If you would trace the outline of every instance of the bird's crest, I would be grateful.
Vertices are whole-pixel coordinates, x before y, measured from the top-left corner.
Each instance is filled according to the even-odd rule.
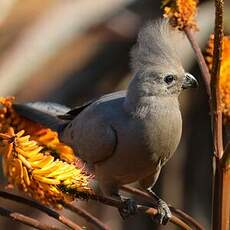
[[[132,65],[132,69],[134,73],[138,71],[145,71],[152,68],[161,71],[161,68],[165,68],[169,67],[176,68],[181,64],[181,62],[177,54],[176,48],[178,45],[178,39],[181,33],[177,30],[171,27],[167,19],[161,19],[155,22],[150,22],[145,26],[141,30],[139,33],[136,45],[131,52]]]

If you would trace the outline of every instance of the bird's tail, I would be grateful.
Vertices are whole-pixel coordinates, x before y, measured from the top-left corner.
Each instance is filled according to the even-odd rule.
[[[55,103],[41,102],[35,102],[33,103],[17,104],[13,104],[13,107],[16,112],[23,117],[24,117],[30,120],[38,123],[53,130],[54,131],[61,132],[61,130],[69,123],[57,117],[66,113],[70,110],[70,109],[64,106]]]

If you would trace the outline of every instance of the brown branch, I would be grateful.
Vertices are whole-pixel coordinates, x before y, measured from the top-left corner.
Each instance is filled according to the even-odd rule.
[[[11,220],[19,222],[37,229],[44,230],[61,230],[61,229],[50,225],[44,224],[35,219],[22,214],[17,212],[14,212],[10,210],[6,209],[2,207],[0,207],[0,215],[11,219]]]
[[[190,28],[186,27],[185,26],[184,31],[193,49],[195,54],[196,54],[197,59],[202,75],[206,90],[208,96],[210,101],[211,95],[210,83],[211,77],[208,68],[205,61],[204,57],[198,44],[194,36],[194,34],[191,30]]]
[[[195,229],[200,230],[205,230],[205,228],[201,225],[193,218],[181,210],[173,207],[171,206],[169,206],[172,213],[173,213],[179,216],[183,221],[189,225],[191,225],[195,227]],[[137,195],[143,198],[145,198],[150,201],[154,201],[153,200],[152,196],[148,193],[140,190],[136,188],[135,188],[125,185],[126,186],[122,186],[122,190],[123,190],[130,193]]]
[[[192,217],[181,210],[171,206],[169,206],[171,211],[173,211],[171,212],[179,216],[179,218],[183,220],[186,223],[194,226],[196,228],[194,229],[201,230],[205,230],[205,228],[193,218]]]
[[[51,217],[57,220],[63,224],[71,228],[72,229],[78,230],[82,229],[80,226],[73,222],[69,219],[60,214],[53,210],[35,201],[19,196],[4,191],[0,191],[0,197],[24,204],[37,209],[45,213]]]
[[[90,213],[83,209],[79,207],[73,205],[69,203],[67,203],[64,201],[60,201],[60,204],[65,208],[77,214],[82,217],[88,222],[92,224],[99,229],[104,230],[108,230],[109,228],[108,226],[104,224],[104,223],[94,216],[90,214]]]
[[[74,223],[70,220],[62,216],[56,212],[42,205],[35,201],[6,192],[2,191],[0,191],[0,197],[1,197],[21,203],[25,204],[40,210],[41,211],[58,220],[66,225],[72,229],[81,229],[81,227]],[[101,203],[118,208],[123,208],[124,206],[123,202],[118,200],[115,200],[111,198],[98,195],[83,193],[84,192],[68,191],[73,195],[77,197],[77,198],[90,199],[101,202]],[[137,208],[138,212],[143,212],[153,217],[158,214],[158,210],[155,208],[150,207],[142,205],[138,205]],[[176,225],[185,230],[193,230],[186,223],[175,216],[170,217],[170,222]]]
[[[211,76],[211,86],[212,102],[213,124],[214,147],[214,154],[215,154],[217,158],[221,159],[223,152],[223,148],[222,127],[222,114],[221,110],[220,91],[219,81],[220,79],[219,75],[222,56],[222,52],[223,32],[223,0],[215,0],[216,11],[215,22],[214,41],[213,62]]]
[[[227,230],[228,228],[224,229],[223,227],[226,223],[224,222],[226,218],[223,216],[225,204],[223,198],[223,182],[222,163],[221,159],[223,155],[223,147],[222,124],[222,117],[220,97],[220,84],[219,86],[220,77],[219,77],[222,54],[223,30],[223,8],[224,0],[215,0],[215,22],[214,41],[213,62],[211,76],[211,83],[212,105],[212,112],[213,128],[214,150],[214,163],[213,172],[214,170],[213,176],[214,180],[213,193],[212,221],[212,230]]]
[[[227,145],[220,163],[220,183],[220,201],[221,207],[220,214],[221,218],[220,227],[222,230],[229,230],[230,218],[230,173],[230,141]]]
[[[170,220],[170,222],[179,227],[183,229],[190,230],[194,230],[179,218],[175,216],[172,216]]]
[[[74,190],[69,189],[68,192],[69,193],[77,198],[89,199],[97,201],[106,205],[108,205],[117,208],[122,208],[124,207],[124,203],[122,201],[113,199],[112,198],[99,195],[92,194],[88,194],[84,192],[78,192]],[[144,213],[152,217],[156,216],[158,214],[158,210],[155,208],[142,205],[138,204],[137,207],[137,211],[141,213]],[[174,224],[178,226],[182,229],[187,230],[192,230],[192,228],[188,226],[185,222],[174,216],[172,216],[169,221]]]
[[[173,215],[172,215],[169,221],[175,225],[181,228],[181,229],[188,230],[192,230],[192,228],[180,219],[177,217]],[[139,205],[138,210],[141,212],[143,212],[148,215],[153,217],[158,214],[158,211],[154,208],[147,207],[145,206]]]

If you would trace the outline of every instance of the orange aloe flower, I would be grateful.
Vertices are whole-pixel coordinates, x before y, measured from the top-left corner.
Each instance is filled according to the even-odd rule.
[[[186,27],[188,27],[194,30],[197,30],[197,25],[195,17],[196,17],[197,13],[197,0],[164,0],[162,1],[163,9],[163,16],[169,19],[172,25],[182,30]]]
[[[90,180],[93,176],[84,169],[84,164],[74,155],[73,151],[69,146],[65,145],[59,141],[57,133],[50,130],[23,118],[16,114],[12,108],[13,98],[0,98],[0,104],[2,104],[2,108],[0,108],[0,153],[3,157],[3,166],[4,172],[8,179],[9,187],[15,187],[37,200],[45,204],[59,207],[58,200],[72,201],[73,197],[68,192],[68,190],[79,192],[84,192],[91,193],[92,191],[89,186]]]
[[[228,123],[230,123],[230,36],[224,36],[223,43],[222,58],[220,72],[220,86],[221,106],[224,117],[224,121]],[[212,65],[213,54],[214,44],[214,37],[215,36],[211,35],[208,45],[207,50],[206,60],[209,68],[211,71]]]

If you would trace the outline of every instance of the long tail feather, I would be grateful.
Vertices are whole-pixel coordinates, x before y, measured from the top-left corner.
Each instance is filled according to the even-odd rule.
[[[18,114],[28,119],[38,123],[55,131],[60,132],[67,123],[68,122],[66,122],[56,116],[64,114],[70,110],[66,107],[58,104],[53,103],[37,102],[34,103],[18,104],[14,104],[13,107]]]

